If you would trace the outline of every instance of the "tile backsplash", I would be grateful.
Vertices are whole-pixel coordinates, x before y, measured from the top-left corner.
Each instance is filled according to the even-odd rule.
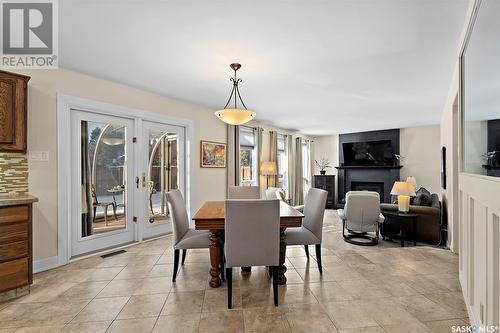
[[[4,153],[0,152],[0,195],[22,193],[28,193],[28,164],[27,155],[22,153]]]

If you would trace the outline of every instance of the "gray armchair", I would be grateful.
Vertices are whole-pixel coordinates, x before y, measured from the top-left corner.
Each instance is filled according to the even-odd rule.
[[[343,237],[345,241],[353,244],[366,246],[378,244],[379,236],[379,225],[385,221],[384,217],[381,213],[380,208],[380,198],[378,192],[362,191],[351,191],[346,194],[345,208],[337,211],[339,216],[343,222]],[[369,233],[375,233],[375,236],[370,236]],[[365,239],[363,240],[355,240],[357,239]]]
[[[181,266],[183,265],[187,254],[187,249],[205,248],[209,248],[210,240],[209,241],[210,233],[211,232],[202,230],[196,230],[189,227],[189,220],[184,200],[181,191],[177,189],[169,192],[166,195],[167,202],[172,216],[172,220],[174,244],[174,268],[172,282],[175,282],[178,269],[179,259],[179,254],[181,249],[183,250]]]
[[[228,199],[259,199],[261,198],[260,191],[260,187],[256,186],[229,186],[228,193]]]
[[[309,257],[308,245],[315,245],[318,268],[321,274],[322,272],[321,255],[321,250],[322,234],[324,213],[328,192],[320,189],[311,188],[308,193],[305,202],[303,211],[304,217],[302,227],[288,228],[285,232],[287,245],[304,245],[307,257]]]
[[[279,200],[227,200],[225,207],[225,244],[226,276],[228,295],[228,308],[231,309],[232,305],[232,267],[265,266],[269,266],[273,280],[273,285],[274,305],[278,306],[277,268],[279,264],[280,222],[280,211]]]

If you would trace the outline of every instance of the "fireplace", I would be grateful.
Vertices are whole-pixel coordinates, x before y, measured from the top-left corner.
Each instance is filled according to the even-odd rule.
[[[350,191],[357,190],[365,190],[378,192],[382,203],[391,203],[391,198],[390,191],[395,181],[400,181],[400,170],[403,166],[399,164],[399,160],[394,158],[400,154],[399,129],[386,130],[345,134],[339,135],[339,162],[340,166],[336,167],[338,174],[338,195],[337,208],[343,208],[345,201],[345,194]],[[378,143],[380,142],[390,142],[393,154],[393,163],[358,163],[354,164],[346,162],[343,148],[349,145],[345,144],[366,143]],[[386,158],[390,159],[391,155]]]
[[[385,199],[384,198],[384,183],[382,182],[372,182],[358,181],[354,181],[352,182],[351,183],[350,190],[353,191],[370,191],[379,193],[381,200]]]

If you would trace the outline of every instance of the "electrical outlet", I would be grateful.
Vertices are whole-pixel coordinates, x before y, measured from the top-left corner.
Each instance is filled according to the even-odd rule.
[[[49,152],[47,151],[29,151],[29,159],[32,161],[49,161]]]

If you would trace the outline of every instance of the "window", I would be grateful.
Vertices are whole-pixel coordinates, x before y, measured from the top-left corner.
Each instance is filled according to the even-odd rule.
[[[257,148],[255,135],[253,129],[251,128],[240,126],[239,140],[240,142],[240,186],[257,186]]]
[[[310,147],[310,141],[308,140],[303,140],[302,143],[302,160],[303,180],[303,184],[304,198],[308,192],[311,185],[310,177],[311,173]]]
[[[277,143],[278,158],[277,162],[278,172],[278,187],[279,187],[285,190],[287,198],[290,197],[289,192],[289,187],[288,180],[289,176],[288,163],[288,143],[287,136],[279,134],[278,136]]]

